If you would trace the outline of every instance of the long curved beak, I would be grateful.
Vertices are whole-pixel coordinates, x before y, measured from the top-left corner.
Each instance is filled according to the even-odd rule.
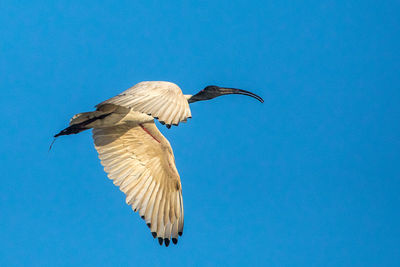
[[[242,95],[246,95],[252,97],[256,99],[262,103],[265,101],[259,96],[251,92],[245,90],[233,88],[225,88],[221,87],[220,86],[219,91],[221,94],[222,95],[237,94]]]

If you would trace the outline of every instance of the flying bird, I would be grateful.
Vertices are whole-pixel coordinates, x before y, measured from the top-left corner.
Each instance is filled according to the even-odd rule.
[[[139,83],[116,96],[109,99],[95,106],[97,110],[90,112],[78,113],[72,117],[68,127],[56,134],[55,138],[64,135],[76,134],[92,128],[95,147],[105,171],[113,182],[126,196],[126,203],[145,220],[154,238],[158,238],[159,244],[168,246],[171,240],[176,245],[178,241],[178,236],[182,236],[184,223],[184,214],[180,176],[176,168],[174,156],[170,143],[161,133],[155,125],[154,118],[169,128],[182,122],[186,122],[191,116],[190,104],[198,101],[209,100],[219,96],[233,94],[246,95],[254,98],[263,103],[263,99],[259,96],[248,91],[211,85],[206,87],[195,95],[184,95],[179,87],[173,83],[161,81],[147,81]]]

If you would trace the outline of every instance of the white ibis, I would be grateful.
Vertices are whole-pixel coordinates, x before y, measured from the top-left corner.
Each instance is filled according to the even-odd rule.
[[[184,213],[180,177],[176,168],[173,152],[169,142],[156,127],[154,119],[158,120],[169,128],[187,120],[191,115],[189,104],[197,101],[208,100],[222,95],[235,94],[247,95],[263,102],[261,97],[245,90],[215,86],[208,86],[195,95],[183,95],[181,90],[176,84],[162,81],[148,81],[139,83],[124,92],[97,105],[95,111],[80,113],[73,116],[68,127],[54,136],[75,134],[92,128],[95,146],[104,169],[108,176],[126,195],[126,203],[132,206],[132,210],[139,212],[141,218],[145,220],[154,238],[158,237],[159,243],[168,246],[171,240],[175,245],[183,232],[184,220]]]

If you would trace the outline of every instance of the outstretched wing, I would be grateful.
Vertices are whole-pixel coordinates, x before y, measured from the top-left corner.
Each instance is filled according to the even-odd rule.
[[[176,244],[178,240],[178,235],[182,235],[184,220],[182,192],[179,174],[176,168],[172,149],[168,141],[158,130],[152,121],[132,128],[125,125],[93,129],[93,135],[95,146],[102,164],[109,177],[126,195],[126,203],[132,206],[133,211],[138,211],[149,227],[154,237],[158,237],[160,244],[164,241],[167,247],[171,240]]]
[[[95,107],[98,107],[104,104],[113,104],[118,105],[132,109],[132,110],[148,114],[159,120],[162,124],[166,124],[168,128],[171,125],[177,125],[182,121],[186,122],[187,118],[191,118],[191,113],[188,102],[179,87],[173,83],[160,81],[151,81],[149,82],[141,82],[120,94],[101,103]]]

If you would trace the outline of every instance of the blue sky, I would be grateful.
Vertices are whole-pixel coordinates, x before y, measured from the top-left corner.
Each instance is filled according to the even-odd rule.
[[[400,184],[400,74],[399,1],[226,1],[1,1],[0,29],[1,151],[2,184],[0,188],[0,266],[111,266],[224,266],[396,266],[400,260],[399,196]],[[185,233],[177,246],[159,247],[143,222],[125,203],[123,194],[108,180],[100,164],[89,132],[61,138],[55,144],[51,153],[46,152],[53,135],[66,126],[70,117],[76,113],[92,110],[93,106],[143,80],[164,80],[177,83],[186,94],[193,94],[210,84],[247,89],[264,97],[264,105],[249,97],[229,96],[192,105],[192,119],[186,124],[161,131],[171,142],[182,181],[185,212]]]

